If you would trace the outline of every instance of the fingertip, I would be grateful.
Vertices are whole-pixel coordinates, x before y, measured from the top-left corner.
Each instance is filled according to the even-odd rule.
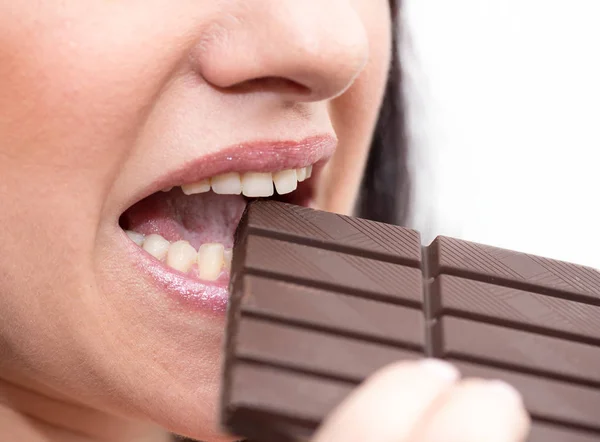
[[[458,380],[460,376],[460,374],[457,368],[448,362],[438,359],[428,358],[430,359],[425,359],[420,362],[421,367],[426,371],[439,378],[452,382]]]
[[[377,371],[349,396],[327,419],[317,435],[316,441],[337,440],[351,441],[374,440],[384,442],[401,440],[413,431],[413,427],[428,413],[437,399],[454,384],[459,377],[459,371],[449,363],[439,360],[429,359],[425,360],[405,361],[391,364]]]
[[[424,442],[436,442],[440,440],[451,442],[479,442],[483,440],[490,442],[513,442],[525,440],[529,432],[530,424],[530,418],[526,410],[520,393],[512,386],[501,380],[490,381],[479,379],[468,379],[456,385],[446,394],[443,402],[439,404],[431,419],[418,431],[421,436],[417,439]]]
[[[456,367],[450,363],[441,359],[427,358],[425,359],[406,361],[401,361],[390,364],[378,370],[365,381],[365,384],[394,383],[403,380],[408,376],[413,377],[428,377],[451,383],[457,381],[460,377],[460,373]]]
[[[487,388],[494,396],[499,398],[508,404],[513,404],[518,407],[523,407],[523,400],[522,396],[518,390],[511,385],[501,380],[490,380],[488,384]]]

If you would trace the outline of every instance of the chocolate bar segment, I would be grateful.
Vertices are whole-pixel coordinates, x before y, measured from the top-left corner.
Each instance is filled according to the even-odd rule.
[[[249,205],[237,231],[230,289],[232,295],[228,312],[222,418],[224,426],[233,433],[264,442],[302,439],[312,434],[324,416],[367,376],[381,367],[398,360],[420,358],[424,351],[425,339],[422,309],[423,277],[420,269],[421,251],[418,233],[404,229],[278,203],[261,201]]]
[[[243,316],[263,318],[272,321],[325,332],[353,337],[364,341],[379,342],[400,347],[422,349],[423,342],[423,317],[420,308],[412,308],[330,290],[318,289],[284,281],[273,280],[262,276],[244,275],[241,288],[246,293],[239,297],[239,310]]]
[[[550,424],[537,421],[534,421],[529,435],[528,442],[598,442],[598,436],[592,433],[579,431],[576,429],[567,429]]]
[[[430,309],[426,314],[435,325],[429,333],[435,338],[432,356],[449,359],[458,365],[465,375],[503,379],[517,387],[524,397],[525,404],[534,419],[553,423],[556,427],[576,429],[600,436],[600,376],[596,368],[600,362],[600,347],[597,339],[598,325],[591,316],[598,311],[595,303],[600,297],[600,274],[598,270],[453,239],[440,237],[427,249],[432,282],[428,292]]]
[[[251,317],[243,317],[239,322],[238,359],[248,361],[257,361],[288,368],[295,371],[344,380],[351,383],[358,383],[378,368],[398,360],[414,357],[416,352],[396,347],[366,342],[357,339],[289,325]],[[292,349],[289,343],[295,343]]]
[[[418,268],[421,260],[421,246],[419,233],[408,229],[400,229],[394,226],[302,207],[270,201],[258,201],[248,206],[245,217],[241,221],[238,235],[254,234],[296,243],[315,246],[324,249],[380,260],[404,264]]]
[[[600,344],[600,306],[581,303],[524,290],[447,275],[438,275],[431,287],[432,298],[436,301],[434,315],[438,315],[442,312],[456,316],[479,319],[484,322],[504,324],[508,326],[536,331],[543,334],[595,344]],[[442,291],[445,296],[439,296]]]
[[[422,276],[419,269],[335,251],[290,242],[250,233],[245,235],[245,259],[242,264],[244,268],[244,274],[252,274],[338,292],[396,303],[419,305],[422,301],[421,289],[422,283]]]
[[[221,420],[227,431],[262,442],[307,440],[327,414],[369,375],[391,362],[431,356],[451,360],[468,376],[505,379],[520,390],[534,421],[529,441],[538,442],[600,440],[600,271],[589,268],[444,237],[437,238],[430,247],[421,248],[417,231],[298,207],[272,201],[250,203],[236,234],[230,291],[221,410]]]
[[[593,269],[564,262],[473,243],[445,237],[439,237],[428,247],[430,277],[436,277],[442,274],[450,274],[473,280],[479,280],[507,287],[593,304],[600,305],[600,272]]]
[[[231,409],[224,416],[224,424],[234,433],[259,441],[289,441],[306,440],[311,436],[323,417],[327,414],[350,393],[353,385],[325,377],[309,376],[296,372],[282,369],[264,364],[255,364],[242,361],[231,374],[229,393],[226,397],[230,404]]]
[[[484,361],[496,366],[509,367],[516,367],[520,370],[574,382],[580,382],[600,385],[600,350],[595,346],[502,326],[448,316],[440,319],[439,325],[443,330],[443,349],[442,353],[444,357],[460,357],[470,360]]]

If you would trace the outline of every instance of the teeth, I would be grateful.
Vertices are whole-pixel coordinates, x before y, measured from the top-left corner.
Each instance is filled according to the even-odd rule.
[[[166,262],[169,267],[185,273],[189,271],[197,257],[197,253],[193,246],[192,246],[186,241],[178,241],[172,244],[171,244],[168,250],[167,258]]]
[[[169,249],[170,243],[165,239],[161,236],[156,234],[151,234],[145,238],[143,245],[143,249],[156,258],[160,260],[164,260],[167,255]]]
[[[237,195],[241,194],[242,190],[242,186],[240,177],[239,173],[234,172],[230,173],[219,175],[211,179],[211,186],[214,193],[219,194],[233,194]]]
[[[231,269],[232,257],[232,249],[227,249],[225,250],[224,251],[224,262],[223,266],[225,270],[229,271]]]
[[[274,178],[271,173],[258,173],[250,172],[244,174],[242,180],[242,190],[244,195],[248,197],[267,197],[272,196],[274,192],[273,187],[273,182]]]
[[[223,266],[224,256],[224,245],[217,243],[207,243],[200,246],[197,256],[198,268],[199,277],[204,280],[213,281],[217,279],[221,272]]]
[[[174,188],[172,187],[169,187],[162,189],[162,192],[169,192]]]
[[[285,170],[274,173],[248,172],[241,175],[235,172],[223,174],[194,183],[182,185],[181,187],[184,194],[190,195],[208,192],[212,188],[213,192],[217,194],[232,194],[237,195],[242,194],[248,197],[269,197],[274,195],[274,187],[279,194],[287,194],[297,189],[297,182],[301,182],[311,177],[312,173],[312,166],[307,166],[302,168]],[[162,191],[170,191],[171,187]]]
[[[303,182],[306,178],[306,168],[298,168],[300,169],[296,169],[297,178],[298,182]]]
[[[168,266],[184,273],[188,272],[197,261],[198,267],[198,275],[201,279],[211,281],[217,280],[223,269],[229,271],[232,263],[232,249],[225,250],[223,245],[218,243],[211,243],[203,244],[197,252],[189,242],[183,240],[171,243],[160,235],[152,234],[147,236],[130,230],[125,232],[132,241],[158,260],[165,261]],[[290,193],[297,189],[298,183],[310,178],[312,174],[313,165],[301,168],[279,171],[274,173],[264,172],[246,172],[242,176],[236,172],[226,173],[194,183],[182,185],[181,188],[184,194],[191,195],[212,191],[217,194],[229,194],[238,195],[242,194],[247,197],[271,197],[275,191],[281,195]],[[166,192],[170,191],[173,187],[162,189]]]
[[[307,179],[311,177],[312,176],[312,172],[313,166],[311,165],[306,167],[306,177]]]
[[[145,236],[137,232],[127,230],[125,232],[132,241],[137,244],[154,257],[161,261],[166,261],[167,266],[184,273],[188,273],[196,261],[198,265],[198,275],[201,279],[211,281],[217,280],[224,268],[228,272],[231,268],[232,254],[232,249],[225,249],[223,245],[219,243],[206,243],[200,246],[198,253],[188,241],[182,240],[171,243],[160,235],[156,234]]]
[[[144,235],[133,231],[127,231],[125,232],[130,239],[136,244],[141,247],[143,244],[145,239]]]
[[[293,170],[286,170],[278,172],[273,175],[273,179],[277,192],[281,195],[286,194],[292,192],[297,189],[297,182],[298,182],[296,170],[292,169]]]
[[[181,187],[184,194],[189,195],[197,194],[202,193],[208,192],[211,188],[210,179],[206,179],[199,182],[190,184],[182,185]]]

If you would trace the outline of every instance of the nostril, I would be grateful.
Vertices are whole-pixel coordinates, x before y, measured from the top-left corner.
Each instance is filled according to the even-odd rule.
[[[369,58],[369,39],[361,17],[349,1],[329,1],[321,2],[285,0],[252,2],[258,8],[235,7],[249,2],[230,2],[233,8],[229,14],[224,13],[218,16],[235,16],[235,21],[217,18],[214,27],[219,30],[209,38],[202,38],[191,48],[190,59],[194,71],[205,82],[224,94],[263,91],[271,94],[280,92],[285,102],[315,102],[333,99],[347,90],[364,68]]]
[[[240,93],[263,92],[271,92],[281,94],[292,94],[296,95],[307,96],[311,94],[311,89],[295,81],[281,77],[276,77],[264,77],[247,80],[228,88],[230,90]]]

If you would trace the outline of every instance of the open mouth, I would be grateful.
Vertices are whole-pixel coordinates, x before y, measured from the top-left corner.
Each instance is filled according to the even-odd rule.
[[[278,198],[297,205],[309,205],[312,193],[309,183],[314,168],[310,165],[297,169],[289,169],[274,173],[266,172],[228,173],[157,192],[137,203],[124,212],[119,223],[130,239],[154,258],[174,270],[204,281],[211,282],[227,278],[231,262],[234,233],[248,201],[254,198]]]
[[[150,273],[182,295],[207,300],[211,297],[211,310],[222,310],[228,298],[227,288],[231,263],[234,234],[248,202],[257,198],[276,199],[297,205],[310,206],[314,193],[314,183],[324,163],[332,153],[334,145],[328,146],[320,142],[306,155],[298,155],[296,150],[287,160],[279,157],[272,161],[263,159],[256,171],[251,170],[253,161],[239,163],[244,172],[228,171],[197,180],[184,179],[180,182],[171,182],[167,187],[157,191],[135,203],[121,214],[119,224],[129,239],[150,262]],[[278,151],[279,156],[286,149]]]

